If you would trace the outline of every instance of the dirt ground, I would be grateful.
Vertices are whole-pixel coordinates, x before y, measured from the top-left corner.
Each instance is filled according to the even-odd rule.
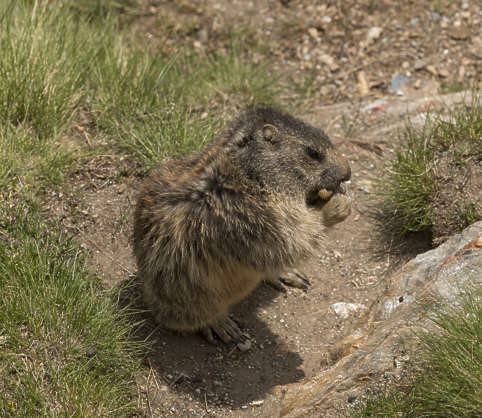
[[[405,89],[410,89],[414,95],[423,95],[440,87],[445,93],[480,80],[482,59],[481,10],[480,3],[474,0],[445,1],[441,0],[409,1],[399,2],[392,0],[327,0],[323,1],[303,0],[263,0],[259,1],[229,0],[161,1],[144,0],[145,12],[133,21],[138,35],[160,52],[169,53],[187,45],[210,52],[222,49],[228,42],[231,33],[235,32],[253,61],[270,60],[279,71],[291,78],[291,88],[297,85],[307,94],[303,103],[308,110],[312,105],[337,103],[345,101],[355,102],[361,98],[379,97],[395,94],[401,95]]]
[[[333,229],[323,251],[302,269],[312,283],[307,292],[293,288],[283,294],[264,284],[231,311],[251,337],[253,345],[246,353],[230,345],[210,345],[199,335],[178,336],[157,328],[147,313],[139,316],[146,321],[139,331],[138,338],[148,338],[153,349],[146,354],[143,371],[137,378],[137,403],[145,416],[270,416],[270,406],[280,401],[285,385],[306,380],[327,368],[343,354],[332,350],[340,340],[351,332],[353,324],[362,311],[373,303],[388,284],[389,273],[399,264],[426,248],[422,241],[415,240],[403,251],[384,237],[382,229],[373,216],[375,183],[392,157],[398,129],[404,122],[404,109],[416,118],[427,109],[428,102],[420,98],[436,94],[441,86],[467,85],[479,77],[482,54],[481,24],[482,10],[477,1],[438,2],[352,1],[242,1],[208,0],[189,2],[148,1],[134,23],[140,34],[173,50],[182,43],[211,50],[225,43],[229,29],[238,28],[247,34],[246,42],[263,43],[277,68],[287,70],[294,83],[310,83],[312,87],[300,107],[304,112],[296,115],[324,129],[350,162],[353,174],[350,187],[354,203],[353,212],[349,219]],[[140,179],[131,173],[121,178],[118,172],[130,173],[129,162],[116,157],[108,159],[100,157],[83,166],[72,176],[78,192],[52,197],[51,205],[56,216],[69,231],[75,234],[92,256],[92,264],[110,289],[130,281],[133,285],[122,295],[131,302],[139,295],[134,278],[136,270],[130,243],[133,207]],[[338,302],[359,304],[356,310],[344,317],[334,311]],[[325,416],[343,416],[344,408],[355,400],[346,398],[346,404],[326,411]],[[167,22],[170,29],[167,36],[162,30],[161,22]],[[400,83],[392,81],[397,74],[403,76]],[[410,111],[408,104],[418,99]],[[261,58],[253,51],[253,60]]]

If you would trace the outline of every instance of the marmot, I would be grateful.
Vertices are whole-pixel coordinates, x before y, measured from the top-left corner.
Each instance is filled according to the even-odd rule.
[[[325,133],[292,116],[270,108],[255,107],[249,109],[233,123],[224,135],[196,154],[169,160],[146,179],[139,193],[134,220],[134,249],[145,302],[161,326],[176,331],[202,331],[209,341],[214,341],[213,331],[225,342],[242,340],[242,334],[236,323],[228,317],[228,308],[243,299],[263,280],[275,282],[283,272],[296,267],[302,261],[319,250],[328,227],[344,220],[350,213],[351,204],[341,183],[350,179],[351,170],[348,162],[335,149]],[[304,285],[295,279],[290,285]]]

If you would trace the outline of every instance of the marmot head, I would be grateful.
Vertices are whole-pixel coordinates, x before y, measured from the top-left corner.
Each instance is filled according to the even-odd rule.
[[[333,193],[344,193],[342,183],[350,179],[351,171],[348,161],[338,152],[334,148],[332,143],[323,131],[313,127],[287,114],[268,108],[251,108],[234,123],[229,133],[232,140],[231,152],[235,154],[234,159],[240,162],[240,167],[246,172],[247,176],[267,189],[305,199],[306,204],[321,208],[329,199]],[[327,191],[325,197],[320,191]]]

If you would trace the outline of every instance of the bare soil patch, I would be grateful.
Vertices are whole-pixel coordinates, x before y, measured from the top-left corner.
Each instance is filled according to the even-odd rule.
[[[377,97],[406,94],[422,96],[441,87],[443,91],[450,92],[480,80],[482,56],[482,39],[480,34],[481,10],[477,1],[465,0],[451,2],[441,1],[411,1],[402,3],[391,0],[338,1],[278,0],[249,1],[237,0],[181,1],[177,2],[144,0],[145,14],[135,20],[136,31],[159,52],[172,53],[187,45],[208,52],[222,50],[231,37],[232,31],[237,33],[243,47],[253,61],[270,60],[276,69],[288,76],[290,88],[297,86],[307,93],[303,104],[308,108],[315,104],[328,104],[345,101],[355,101],[363,97]]]

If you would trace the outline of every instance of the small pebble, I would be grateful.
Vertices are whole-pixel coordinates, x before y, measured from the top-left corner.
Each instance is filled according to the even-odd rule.
[[[318,30],[315,28],[313,27],[308,29],[308,32],[311,37],[315,39],[318,37]]]
[[[90,358],[94,356],[97,352],[97,349],[94,347],[89,348],[86,352],[86,356]]]
[[[250,350],[252,345],[251,340],[246,340],[246,341],[238,343],[237,346],[237,347],[241,352],[245,352],[249,350]]]

